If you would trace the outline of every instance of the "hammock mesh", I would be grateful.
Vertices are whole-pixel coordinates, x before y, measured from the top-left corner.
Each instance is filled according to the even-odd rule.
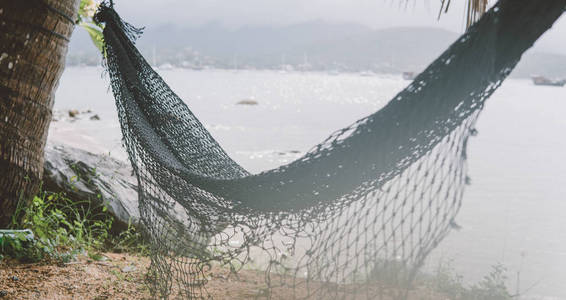
[[[333,134],[301,158],[287,165],[257,174],[250,174],[229,157],[190,110],[143,58],[133,44],[141,31],[122,21],[111,6],[102,4],[95,18],[105,25],[104,33],[106,65],[115,97],[124,143],[139,183],[139,203],[142,224],[151,248],[151,264],[148,276],[153,293],[161,297],[178,296],[193,299],[209,298],[208,282],[216,265],[229,266],[234,273],[250,263],[265,270],[266,289],[257,294],[274,298],[345,299],[373,299],[384,297],[407,298],[410,284],[427,256],[448,233],[461,206],[464,187],[468,180],[466,173],[466,147],[483,104],[511,71],[522,55],[562,12],[547,16],[552,9],[564,8],[564,2],[553,1],[537,4],[528,17],[504,0],[488,12],[406,88],[380,110]],[[539,30],[528,18],[544,13],[547,20]],[[517,19],[523,23],[521,38],[506,38],[518,29],[510,24]]]

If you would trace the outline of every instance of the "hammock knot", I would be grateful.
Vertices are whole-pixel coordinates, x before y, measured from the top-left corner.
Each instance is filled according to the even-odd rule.
[[[99,6],[97,11],[93,17],[93,20],[98,24],[105,24],[104,28],[115,28],[114,31],[124,33],[129,40],[133,43],[140,37],[143,32],[144,27],[138,28],[122,20],[113,7],[113,2],[103,1]]]
[[[111,17],[118,18],[119,18],[116,12],[114,11],[112,3],[108,3],[104,0],[99,6],[97,11],[96,12],[93,17],[93,20],[98,24],[104,24],[108,22],[113,18]]]

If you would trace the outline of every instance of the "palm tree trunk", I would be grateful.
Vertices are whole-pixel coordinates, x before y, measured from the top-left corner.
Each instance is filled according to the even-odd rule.
[[[38,190],[43,170],[43,156],[48,129],[52,116],[54,94],[63,70],[70,36],[73,30],[80,0],[0,0],[0,228],[8,226],[21,198],[26,203]]]

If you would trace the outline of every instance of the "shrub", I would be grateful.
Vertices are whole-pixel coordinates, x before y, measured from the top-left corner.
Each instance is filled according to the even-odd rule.
[[[16,258],[25,262],[36,262],[46,258],[64,262],[69,261],[78,253],[88,249],[101,250],[108,238],[113,219],[107,212],[106,206],[95,207],[88,201],[74,201],[68,198],[62,193],[54,193],[44,192],[34,198],[29,206],[18,210],[14,217],[12,227],[17,228],[30,229],[35,237],[30,241],[26,240],[20,235],[5,238],[0,249],[0,254]]]

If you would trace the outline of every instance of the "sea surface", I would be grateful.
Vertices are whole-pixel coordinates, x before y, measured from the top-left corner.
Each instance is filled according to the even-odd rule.
[[[463,206],[455,221],[463,228],[452,232],[430,256],[425,269],[434,270],[440,262],[450,262],[456,273],[463,275],[466,282],[475,284],[492,270],[492,266],[500,263],[507,268],[508,284],[512,292],[520,291],[524,299],[566,299],[566,88],[534,86],[529,80],[508,79],[488,102],[477,123],[479,134],[470,140],[468,166],[472,183],[466,190]],[[257,172],[285,164],[299,157],[330,134],[377,110],[409,83],[396,75],[381,75],[365,77],[354,74],[299,73],[270,71],[241,71],[211,70],[197,71],[174,69],[159,72],[178,95],[184,100],[212,134],[234,159],[251,172]],[[56,121],[51,124],[49,139],[97,153],[104,153],[122,159],[128,159],[121,145],[121,136],[115,108],[108,81],[100,67],[70,67],[65,70],[56,94]],[[76,120],[70,119],[67,112],[71,108],[82,112]],[[236,105],[240,100],[255,100],[259,105]],[[101,120],[89,120],[95,113]]]

